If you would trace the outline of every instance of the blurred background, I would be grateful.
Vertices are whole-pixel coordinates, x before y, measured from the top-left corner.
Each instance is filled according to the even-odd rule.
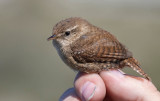
[[[0,0],[0,101],[54,101],[58,100],[61,94],[68,88],[72,87],[74,78],[76,73],[67,67],[61,60],[56,51],[53,47],[51,41],[48,42],[46,39],[51,35],[53,26],[59,21],[66,18],[73,17],[81,17],[87,20],[93,24],[102,28],[110,32],[116,36],[119,40],[121,42],[133,52],[135,58],[137,58],[140,62],[144,71],[151,77],[153,82],[160,91],[160,88],[160,43],[160,0],[134,0],[130,1],[126,0],[62,0]],[[137,75],[133,70],[129,69],[124,69],[128,74]]]

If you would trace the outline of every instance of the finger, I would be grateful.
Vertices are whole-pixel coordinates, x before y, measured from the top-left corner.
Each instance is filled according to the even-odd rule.
[[[59,101],[81,101],[78,96],[77,96],[74,88],[69,88],[71,89],[66,90],[60,98]]]
[[[130,100],[135,101],[140,100],[142,101],[150,99],[150,101],[153,96],[155,97],[156,96],[154,95],[159,96],[158,94],[159,94],[157,90],[151,82],[145,79],[138,77],[124,75],[124,74],[116,70],[112,70],[108,71],[104,71],[100,73],[100,75],[104,81],[104,82],[106,86],[106,93],[107,91],[106,97],[107,95],[106,99],[112,99],[114,101],[126,101]],[[156,101],[155,99],[154,101]]]
[[[75,81],[75,87],[76,91],[80,98],[84,101],[102,101],[104,99],[106,92],[106,90],[105,85],[103,81],[99,75],[95,73],[88,74],[84,73],[79,73],[76,78]]]

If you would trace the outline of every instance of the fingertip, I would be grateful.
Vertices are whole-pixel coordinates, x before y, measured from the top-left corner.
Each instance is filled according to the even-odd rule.
[[[77,95],[76,96],[76,92],[74,88],[69,88],[69,89],[65,91],[59,99],[59,101],[81,101]]]
[[[117,100],[117,99],[122,100],[137,100],[137,98],[141,99],[142,98],[146,95],[148,95],[147,93],[153,92],[151,90],[151,89],[153,90],[154,89],[154,85],[149,81],[145,79],[140,77],[130,76],[127,75],[117,70],[112,70],[108,71],[102,71],[100,74],[100,75],[102,78],[106,86],[106,89],[108,93],[112,98],[112,99]]]
[[[89,100],[100,101],[104,99],[106,91],[105,86],[103,81],[99,75],[95,73],[88,74],[84,73],[79,73],[75,80],[75,88],[77,93],[82,100]]]

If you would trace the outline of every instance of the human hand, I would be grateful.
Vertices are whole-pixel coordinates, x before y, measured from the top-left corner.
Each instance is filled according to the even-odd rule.
[[[117,70],[112,70],[108,71],[103,71],[99,74],[94,73],[90,74],[82,73],[78,73],[77,77],[75,78],[74,87],[69,89],[60,97],[60,101],[160,101],[160,93],[152,83],[152,82],[140,77],[137,77],[126,75],[121,72]]]

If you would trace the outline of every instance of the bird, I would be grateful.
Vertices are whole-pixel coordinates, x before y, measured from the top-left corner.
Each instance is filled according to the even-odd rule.
[[[82,18],[78,17],[72,17],[64,20],[59,21],[53,28],[52,34],[48,39],[48,40],[52,40],[53,45],[56,49],[59,55],[65,64],[69,66],[71,69],[82,72],[89,73],[99,73],[102,71],[114,69],[121,69],[125,67],[130,67],[141,75],[147,80],[151,80],[149,76],[144,72],[140,66],[140,63],[134,58],[132,54],[123,44],[119,42],[117,38],[109,32],[101,28],[97,27],[86,20]]]

